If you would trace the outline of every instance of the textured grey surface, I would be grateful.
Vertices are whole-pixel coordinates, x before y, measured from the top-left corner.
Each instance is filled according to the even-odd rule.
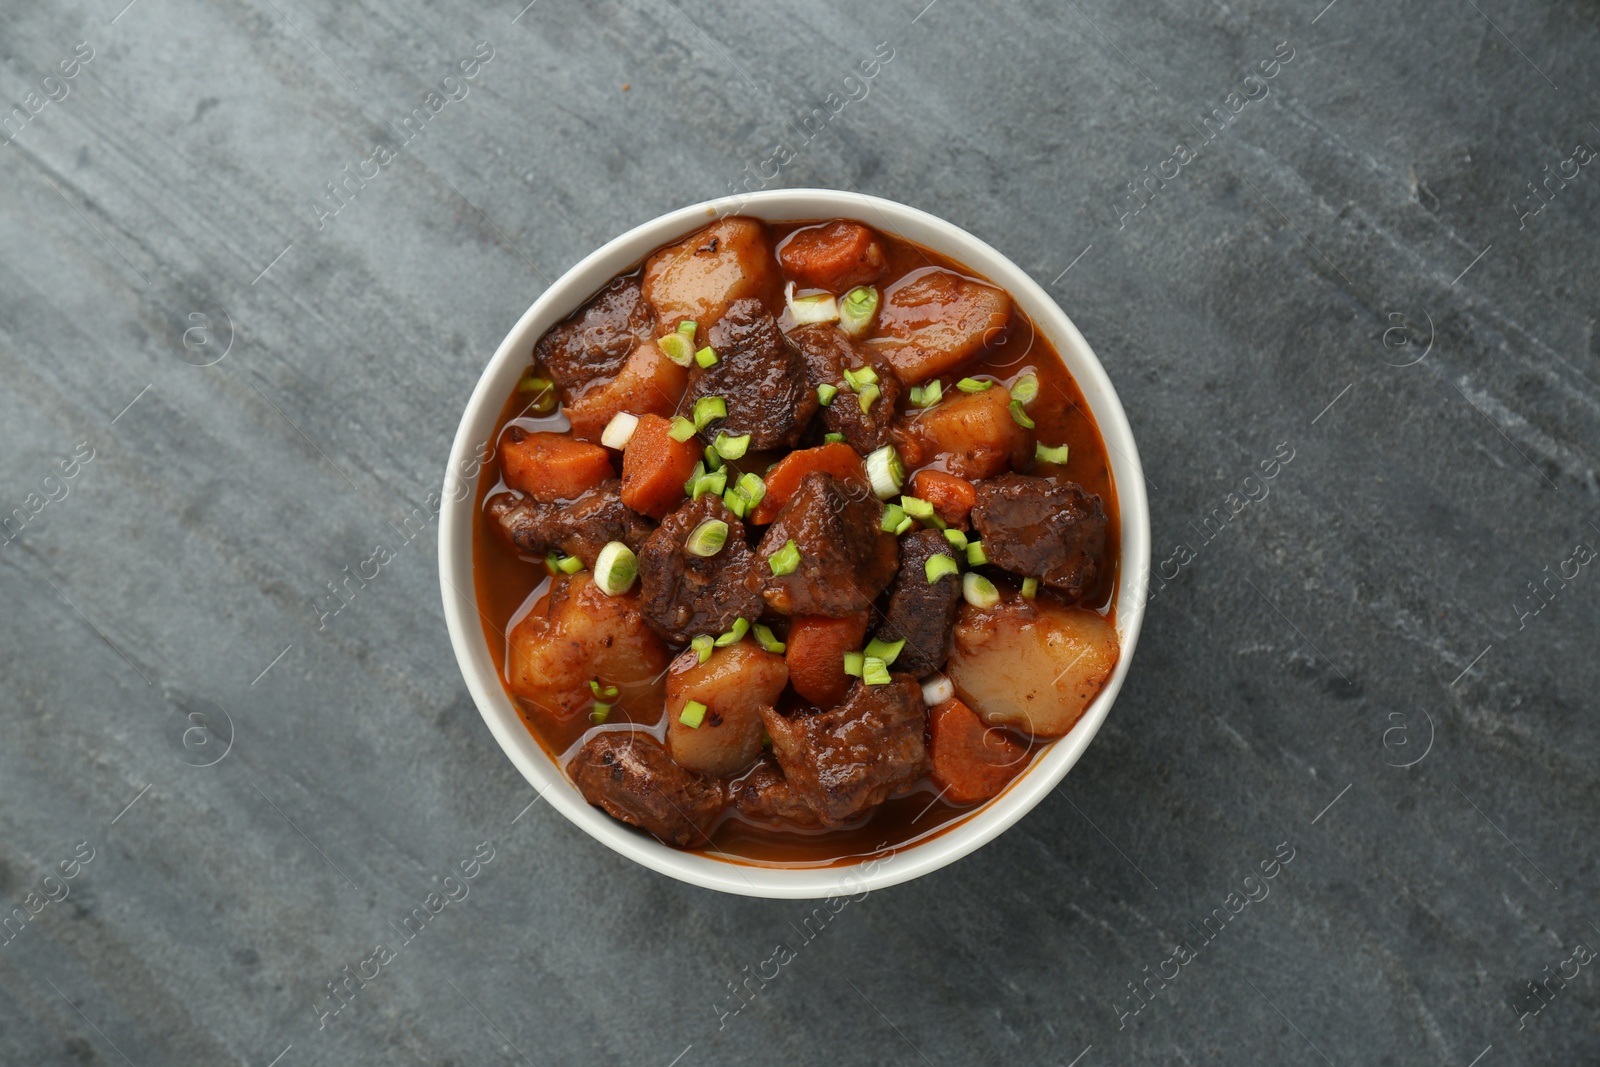
[[[1600,946],[1595,856],[1600,567],[1575,547],[1599,545],[1600,355],[1595,339],[1600,178],[1585,167],[1534,216],[1528,187],[1599,139],[1594,4],[1487,0],[975,4],[967,0],[776,8],[710,0],[617,4],[287,0],[13,0],[0,6],[0,100],[24,106],[0,152],[0,509],[12,517],[1,552],[0,898],[27,917],[0,938],[0,1061],[7,1064],[970,1063],[1578,1064],[1600,1062],[1600,977],[1575,945]],[[494,345],[549,279],[626,227],[755,175],[781,138],[799,151],[770,184],[856,188],[935,211],[992,242],[1050,288],[1100,353],[1124,398],[1147,465],[1160,579],[1127,688],[1103,731],[1065,785],[1005,836],[961,864],[805,923],[810,905],[725,898],[645,873],[536,806],[465,696],[441,622],[433,535],[403,525],[438,485],[458,413]],[[318,1017],[330,982],[368,957],[483,841],[494,857],[337,1015]],[[1285,841],[1294,859],[1209,943],[1197,928]],[[1283,41],[1293,56],[1212,140],[1197,128]],[[382,544],[396,556],[337,616],[326,587]],[[398,151],[335,215],[318,197],[383,142]],[[1132,217],[1126,183],[1160,169],[1180,138],[1199,152]],[[739,1012],[730,989],[782,942],[799,951]],[[481,41],[494,56],[448,103],[441,82]],[[882,40],[894,56],[866,86],[845,80]],[[1143,968],[1179,973],[1134,1014]],[[71,80],[43,82],[81,41],[94,52]],[[1294,458],[1269,482],[1245,480],[1281,443]],[[396,125],[420,107],[427,124],[408,144]],[[1187,965],[1163,964],[1183,938],[1199,949]],[[825,120],[828,93],[859,97]]]

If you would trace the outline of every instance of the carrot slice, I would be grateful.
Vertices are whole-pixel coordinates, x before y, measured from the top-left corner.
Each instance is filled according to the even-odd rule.
[[[761,502],[752,512],[749,521],[756,524],[770,524],[797,490],[805,476],[814,471],[823,471],[842,479],[853,479],[866,484],[865,470],[861,459],[849,445],[839,442],[832,442],[818,447],[791,452],[775,465],[765,477],[766,492]]]
[[[944,472],[930,469],[917,472],[912,479],[913,495],[932,504],[940,517],[946,522],[953,525],[963,524],[976,501],[975,487],[969,481]]]
[[[609,454],[603,447],[578,441],[565,434],[543,431],[531,433],[513,425],[505,433],[501,445],[502,471],[507,485],[542,502],[552,502],[574,498],[614,476]]]
[[[785,656],[789,671],[789,682],[801,697],[825,710],[834,707],[843,700],[851,679],[843,670],[844,653],[861,648],[869,621],[867,610],[855,615],[842,618],[820,616],[797,616],[791,621]]]
[[[607,382],[594,385],[566,410],[574,436],[582,440],[598,442],[611,419],[619,413],[673,415],[686,386],[688,371],[671,362],[653,341],[638,345],[615,378]]]
[[[953,804],[974,804],[995,797],[1028,764],[1029,750],[1025,743],[1002,729],[985,725],[976,713],[958,699],[952,698],[931,709],[929,720],[929,749],[933,780],[944,789],[943,796]]]
[[[850,287],[875,281],[883,275],[888,263],[883,247],[874,232],[861,224],[844,220],[835,221],[795,231],[778,248],[778,258],[785,271],[800,284],[822,288],[841,295]]]
[[[703,450],[693,437],[682,443],[670,437],[671,421],[654,413],[641,416],[625,451],[620,495],[623,503],[631,509],[659,520],[686,497],[684,484],[693,472]]]

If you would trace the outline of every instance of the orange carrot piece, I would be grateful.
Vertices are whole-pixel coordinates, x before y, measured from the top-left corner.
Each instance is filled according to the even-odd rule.
[[[912,479],[912,494],[931,503],[941,519],[952,525],[963,524],[976,501],[975,487],[969,481],[941,471],[929,469],[916,472]]]
[[[988,726],[966,705],[955,697],[931,708],[929,720],[929,751],[934,782],[944,788],[944,798],[955,804],[976,804],[998,795],[1010,780],[1026,767],[1030,753],[1026,743],[1002,729]]]
[[[825,710],[837,706],[843,699],[852,678],[844,673],[843,654],[862,648],[869,620],[867,610],[854,615],[839,619],[822,616],[798,616],[792,620],[787,640],[785,658],[788,666],[790,684],[801,697]]]
[[[659,415],[646,414],[641,416],[624,454],[621,494],[621,501],[631,509],[659,520],[686,497],[684,484],[693,472],[703,450],[693,437],[682,443],[670,437],[671,420]]]
[[[765,476],[766,494],[751,514],[750,521],[756,524],[767,524],[772,522],[798,489],[805,476],[814,471],[823,471],[842,479],[855,479],[865,484],[866,478],[863,461],[850,446],[841,442],[832,442],[821,446],[789,453]]]
[[[840,295],[851,287],[879,280],[888,264],[882,244],[874,232],[861,224],[844,220],[836,220],[825,224],[798,230],[783,242],[778,249],[778,258],[785,272],[803,286],[819,287]]]
[[[574,498],[614,476],[609,454],[603,447],[578,441],[565,434],[544,431],[529,433],[513,425],[504,434],[501,449],[502,472],[507,485],[542,502],[552,502]]]

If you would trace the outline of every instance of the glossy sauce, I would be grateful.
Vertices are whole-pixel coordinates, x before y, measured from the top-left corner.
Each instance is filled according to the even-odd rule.
[[[1107,515],[1106,556],[1095,588],[1080,604],[1111,614],[1119,569],[1120,523],[1114,484],[1101,435],[1078,388],[1052,345],[1016,306],[1009,326],[957,371],[941,376],[947,396],[962,376],[992,376],[1008,386],[1031,371],[1039,380],[1039,394],[1028,407],[1038,441],[1071,448],[1064,476],[1101,498]],[[911,793],[885,801],[858,827],[820,832],[782,831],[748,822],[730,811],[704,853],[715,858],[767,866],[836,866],[946,832],[983,805],[955,806],[937,799],[938,787],[925,777]],[[508,425],[531,431],[566,431],[570,424],[561,413],[541,418],[530,416],[528,400],[513,392],[496,423],[494,452],[485,464],[478,485],[473,537],[475,593],[485,637],[502,681],[506,682],[507,635],[548,589],[550,582],[543,560],[521,555],[484,515],[484,500],[507,488],[501,475],[498,442]],[[592,727],[584,714],[564,721],[530,708],[507,689],[507,693],[540,745],[558,762],[579,746]],[[933,265],[985,280],[947,258],[878,230],[890,261],[880,291],[910,271]],[[606,725],[633,722],[663,738],[666,724],[661,706],[633,707],[624,699],[616,703]],[[814,222],[766,224],[774,249],[789,234]],[[761,472],[772,457],[751,453],[741,466]],[[1029,765],[1051,742],[1029,742]],[[996,585],[1018,587],[1020,581],[994,574]],[[778,299],[781,326],[793,325]]]

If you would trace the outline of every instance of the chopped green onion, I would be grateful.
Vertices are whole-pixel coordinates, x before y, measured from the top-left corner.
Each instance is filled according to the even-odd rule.
[[[558,558],[555,563],[555,568],[565,575],[572,575],[583,569],[582,560],[576,556],[564,556]]]
[[[1021,590],[1021,594],[1024,598],[1032,600],[1036,597],[1039,586],[1039,579],[1035,577],[1028,577],[1023,580]]]
[[[720,432],[713,445],[716,451],[722,458],[733,460],[742,458],[747,452],[752,437],[749,433],[734,437]]]
[[[768,626],[759,623],[754,625],[753,630],[757,641],[764,650],[770,653],[781,654],[785,652],[786,648],[785,642],[779,641]]]
[[[1039,390],[1038,378],[1032,372],[1024,375],[1015,382],[1010,389],[1010,394],[1013,400],[1019,401],[1023,404],[1029,404],[1037,397]]]
[[[717,637],[714,643],[716,647],[724,647],[738,642],[749,632],[750,626],[749,622],[743,617],[737,617],[734,622],[730,631]]]
[[[913,407],[922,408],[928,408],[937,404],[942,398],[943,385],[937,378],[920,386],[914,386],[910,392],[910,402]]]
[[[885,665],[893,664],[906,643],[903,639],[895,642],[886,642],[878,638],[874,637],[867,645],[863,651],[864,657],[880,659]]]
[[[842,443],[847,439],[843,433],[835,432],[829,432],[824,435],[824,441],[830,443]]]
[[[621,541],[611,541],[602,548],[596,560],[594,573],[596,582],[604,593],[611,596],[618,596],[628,591],[636,581],[638,574],[637,558],[631,549]]]
[[[694,361],[702,368],[708,368],[714,365],[718,362],[718,355],[712,347],[707,346],[700,349],[694,353]]]
[[[547,555],[545,559],[545,565],[548,573],[553,577],[560,573],[558,565],[561,555],[552,549]]]
[[[704,428],[707,424],[715,419],[726,417],[728,412],[725,399],[719,396],[703,396],[695,401],[693,412],[693,423],[697,431]]]
[[[698,325],[696,321],[687,319],[680,322],[676,329],[676,333],[684,336],[692,343],[695,337],[697,331]]]
[[[893,532],[898,536],[902,535],[909,531],[915,524],[915,520],[907,516],[897,525]]]
[[[1016,399],[1012,399],[1009,404],[1009,410],[1013,421],[1023,428],[1030,429],[1035,428],[1035,423],[1025,412],[1022,402]]]
[[[905,514],[920,520],[926,520],[932,518],[934,514],[934,508],[931,502],[904,494],[901,498],[901,506]]]
[[[698,729],[704,720],[707,710],[706,704],[691,700],[685,703],[679,715],[679,722],[692,729]]]
[[[1038,462],[1063,465],[1067,464],[1069,455],[1069,446],[1064,444],[1059,446],[1046,446],[1041,442],[1036,444],[1035,457]]]
[[[619,695],[619,689],[615,686],[608,686],[602,687],[598,679],[590,679],[589,686],[593,695],[597,698],[613,699]]]
[[[954,698],[955,693],[953,684],[947,676],[935,673],[922,680],[922,690],[926,706],[930,707],[938,705]]]
[[[625,449],[637,428],[638,420],[635,415],[625,412],[620,412],[610,420],[602,433],[601,443],[606,447],[621,451]]]
[[[747,496],[736,485],[726,490],[723,496],[724,506],[737,517],[741,519],[746,518],[752,506]]]
[[[607,719],[612,707],[610,703],[598,702],[594,704],[589,716],[591,723],[597,725],[603,724]]]
[[[691,533],[685,543],[685,548],[693,555],[704,558],[714,556],[722,550],[726,542],[729,531],[728,524],[721,520],[709,519],[700,523]]]
[[[964,551],[968,548],[968,541],[964,532],[956,529],[946,529],[944,532],[945,536],[954,548]]]
[[[866,462],[866,468],[871,486],[876,496],[881,500],[886,500],[900,492],[905,480],[905,467],[893,445],[886,445],[868,454]]]
[[[791,539],[768,559],[771,571],[774,576],[785,576],[794,572],[800,563],[801,555],[795,542]]]
[[[534,395],[529,407],[535,415],[541,416],[553,413],[557,407],[558,399],[553,383],[549,379],[529,374],[520,380],[518,386],[519,392]]]
[[[693,500],[697,500],[707,493],[722,494],[726,488],[727,476],[727,469],[721,469],[698,476],[695,480],[687,495]]]
[[[861,677],[865,658],[863,652],[845,652],[843,659],[843,670],[848,676]]]
[[[704,460],[696,463],[695,467],[686,481],[684,487],[685,494],[693,498],[695,486],[699,479],[706,474],[706,470]]]
[[[932,556],[925,562],[925,574],[929,584],[935,584],[944,577],[959,574],[959,566],[951,556],[940,553]]]
[[[838,311],[841,327],[846,333],[853,337],[859,337],[867,332],[877,311],[879,303],[879,295],[876,289],[868,286],[859,286],[849,291],[839,302]]]
[[[713,444],[706,447],[701,461],[707,471],[714,471],[720,469],[723,465],[724,461],[722,456],[717,452]]]
[[[673,363],[686,368],[693,362],[694,352],[692,339],[680,333],[673,333],[657,339],[657,345],[661,350]]]
[[[966,377],[959,380],[956,385],[959,390],[965,393],[975,393],[984,391],[992,387],[995,383],[990,380],[982,380]]]
[[[672,440],[682,443],[687,441],[696,434],[697,428],[694,423],[680,416],[674,416],[671,421],[671,426],[669,430],[669,435]]]
[[[750,503],[752,507],[760,502],[766,494],[766,486],[761,477],[751,472],[745,472],[738,480],[736,487]]]
[[[889,684],[892,680],[887,664],[881,659],[870,656],[865,656],[863,661],[862,680],[865,685],[876,685]]]
[[[865,386],[860,392],[858,399],[859,406],[863,414],[867,414],[871,406],[881,395],[881,389],[878,384],[874,383]]]
[[[839,390],[836,386],[825,383],[817,386],[817,397],[820,406],[827,407],[831,405]]]
[[[969,571],[962,577],[962,595],[967,602],[973,606],[982,609],[993,607],[1000,599],[998,590],[992,581],[982,575]]]
[[[840,317],[837,302],[833,295],[825,292],[799,297],[795,296],[795,282],[789,281],[785,289],[785,301],[791,316],[797,325],[835,321]]]
[[[715,639],[712,635],[704,634],[693,637],[690,644],[692,649],[697,653],[698,664],[704,664],[710,656],[714,647]]]
[[[894,533],[906,517],[906,513],[898,504],[886,504],[880,526],[884,532]]]
[[[867,385],[875,384],[879,381],[875,371],[870,365],[852,370],[847,368],[842,374],[852,390],[859,392]]]
[[[981,541],[972,540],[967,543],[967,561],[970,568],[987,564],[989,561]]]

